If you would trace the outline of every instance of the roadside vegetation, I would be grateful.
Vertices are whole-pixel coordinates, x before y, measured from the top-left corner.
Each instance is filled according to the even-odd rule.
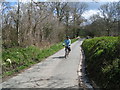
[[[119,80],[120,76],[120,37],[96,37],[92,39],[87,39],[83,42],[82,47],[84,51],[86,59],[86,64],[88,76],[91,80],[95,81],[96,84],[101,88],[109,88],[107,89],[119,88],[120,84],[120,78]]]
[[[19,71],[22,70],[31,66],[32,65],[37,63],[43,60],[47,57],[53,54],[63,48],[65,47],[62,46],[62,42],[55,44],[50,46],[43,49],[41,49],[35,46],[31,46],[24,48],[19,47],[6,49],[3,49],[2,58],[3,59],[2,62],[2,73],[3,71],[2,77],[5,77],[13,74],[17,72],[21,72]],[[78,39],[72,39],[72,43],[76,41]]]
[[[82,46],[85,52],[86,57],[86,61],[88,69],[87,69],[90,74],[89,76],[94,80],[95,80],[98,85],[102,87],[108,87],[106,88],[114,87],[118,87],[120,83],[119,78],[120,71],[119,67],[120,59],[120,38],[116,37],[120,35],[120,20],[119,15],[120,1],[118,2],[112,2],[101,5],[97,14],[92,15],[89,19],[87,19],[83,16],[86,11],[88,11],[89,6],[87,3],[75,2],[34,2],[34,0],[29,1],[31,2],[25,3],[19,2],[19,0],[15,1],[17,2],[2,2],[1,4],[0,13],[1,11],[0,16],[2,19],[0,23],[0,28],[2,31],[0,34],[0,36],[2,39],[1,43],[2,47],[1,46],[2,51],[0,52],[2,55],[2,71],[3,75],[1,75],[1,77],[5,77],[13,74],[34,64],[39,62],[45,58],[53,54],[62,48],[63,48],[62,44],[58,42],[63,41],[65,36],[70,36],[70,38],[76,38],[79,36],[86,37],[90,37],[94,38],[94,39],[86,39]],[[101,36],[117,36],[115,37],[100,37]],[[93,37],[99,37],[101,38],[95,38]]]

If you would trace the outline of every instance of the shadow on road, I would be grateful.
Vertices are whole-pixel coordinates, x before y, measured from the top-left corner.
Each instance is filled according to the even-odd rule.
[[[56,57],[53,57],[53,59],[57,59],[55,58],[61,59],[65,58],[65,56],[60,56]]]

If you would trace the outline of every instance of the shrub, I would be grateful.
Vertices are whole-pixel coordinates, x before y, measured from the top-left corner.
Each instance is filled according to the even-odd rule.
[[[89,77],[95,81],[97,85],[103,88],[109,88],[107,89],[114,88],[118,88],[120,85],[120,79],[119,81],[120,75],[119,77],[120,73],[120,37],[95,37],[97,38],[89,39],[85,40],[82,45],[83,49],[85,53],[87,68],[88,74],[89,72]]]

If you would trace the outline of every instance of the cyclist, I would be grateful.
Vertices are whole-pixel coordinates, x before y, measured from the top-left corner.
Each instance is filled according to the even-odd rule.
[[[68,51],[68,55],[71,50],[70,45],[71,47],[71,41],[69,37],[70,36],[66,36],[66,39],[64,41],[63,46],[65,46],[65,51],[69,50]]]

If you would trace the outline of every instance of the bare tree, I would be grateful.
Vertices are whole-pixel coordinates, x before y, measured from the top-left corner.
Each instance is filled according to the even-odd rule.
[[[71,5],[66,2],[54,2],[50,3],[42,2],[35,2],[32,0],[28,3],[22,3],[18,2],[15,6],[5,5],[4,5],[5,7],[4,12],[8,11],[6,12],[8,13],[3,13],[3,39],[7,46],[11,45],[13,45],[9,43],[14,43],[14,42],[20,46],[28,46],[33,45],[40,46],[44,44],[47,44],[47,42],[52,43],[54,43],[63,40],[64,36],[68,34],[69,35],[74,36],[76,35],[76,31],[74,35],[74,29],[71,29],[71,27],[78,26],[74,28],[77,30],[80,28],[80,25],[83,21],[81,15],[85,9],[83,7],[85,6],[79,5],[82,7],[77,7],[75,12],[73,15],[73,11],[75,10]],[[5,4],[7,4],[6,2]]]
[[[87,4],[83,3],[79,2],[81,3],[76,2],[74,4],[73,2],[71,6],[72,8],[72,12],[71,10],[72,14],[73,22],[72,21],[73,25],[73,31],[74,37],[78,36],[80,25],[84,20],[81,15],[83,14],[83,13],[87,8],[88,7]]]
[[[117,28],[113,28],[115,27],[119,27],[117,26],[117,22],[119,21],[119,14],[118,16],[119,12],[118,8],[120,8],[119,3],[120,2],[115,2],[111,3],[108,3],[104,5],[101,6],[100,9],[99,9],[103,16],[103,18],[106,23],[105,22],[106,26],[106,29],[108,37],[109,36],[111,32],[112,33],[114,29],[115,32]],[[116,24],[115,25],[115,23],[116,23]]]
[[[65,13],[65,9],[66,9],[68,3],[66,2],[54,2],[50,4],[51,8],[51,9],[55,14],[56,12],[57,17],[59,20],[61,22],[63,18]]]
[[[96,36],[106,36],[104,35],[111,36],[109,35],[115,36],[113,35],[118,36],[120,34],[119,31],[119,24],[118,26],[120,19],[119,20],[120,14],[119,16],[120,9],[119,11],[120,5],[119,6],[120,2],[114,2],[112,3],[108,3],[103,5],[99,8],[100,12],[100,13],[97,14],[92,16],[90,19],[92,23],[91,24],[86,26],[85,29],[87,30],[85,30],[87,34],[87,35]]]

